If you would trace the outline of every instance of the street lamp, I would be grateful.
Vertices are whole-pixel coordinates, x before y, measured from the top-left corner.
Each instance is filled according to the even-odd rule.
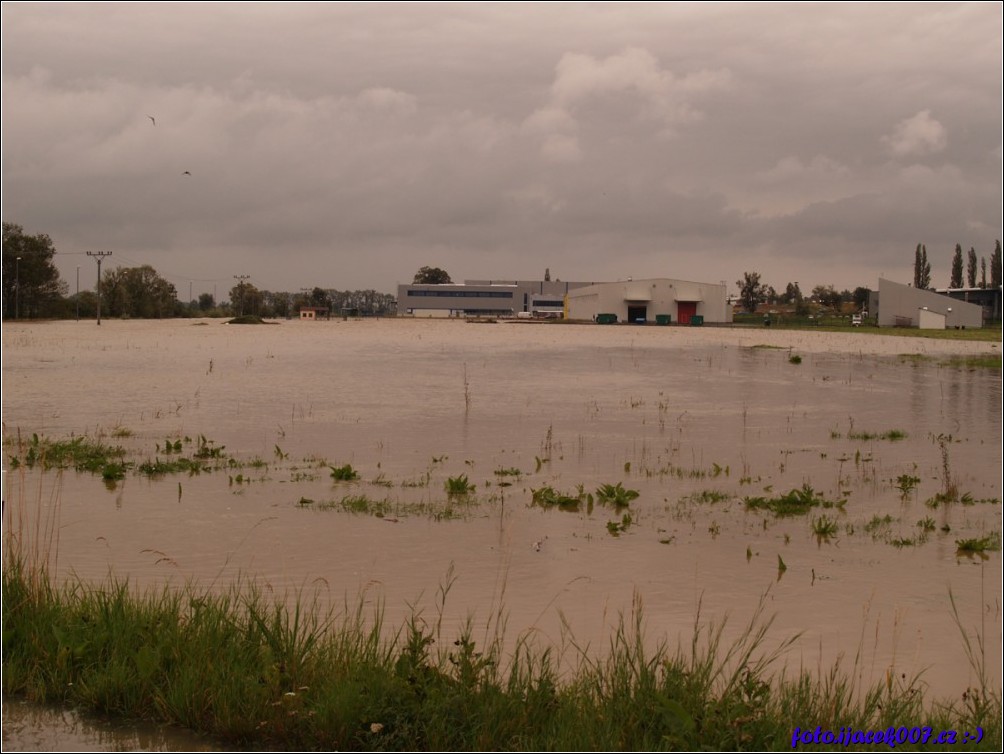
[[[19,299],[20,295],[19,276],[19,263],[22,257],[18,256],[16,259],[15,303],[15,320],[19,319]]]

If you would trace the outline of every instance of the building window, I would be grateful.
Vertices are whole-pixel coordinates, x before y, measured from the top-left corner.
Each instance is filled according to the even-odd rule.
[[[421,297],[454,298],[513,298],[513,292],[509,291],[466,291],[454,290],[448,291],[426,290],[408,290],[408,296]]]

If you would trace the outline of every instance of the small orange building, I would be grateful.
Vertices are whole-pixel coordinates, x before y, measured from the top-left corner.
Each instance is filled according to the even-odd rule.
[[[300,320],[307,320],[330,319],[330,310],[326,307],[301,307],[300,312]]]

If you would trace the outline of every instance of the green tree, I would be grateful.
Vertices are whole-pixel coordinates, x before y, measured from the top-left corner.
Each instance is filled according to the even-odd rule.
[[[174,316],[177,304],[177,293],[174,286],[158,274],[152,266],[144,265],[139,267],[127,268],[119,267],[102,275],[101,286],[102,309],[111,317],[149,318],[161,318]]]
[[[56,251],[51,239],[47,234],[29,235],[25,234],[22,226],[4,221],[2,245],[2,287],[4,303],[4,316],[8,318],[20,317],[29,318],[53,315],[68,290],[67,285],[62,281],[53,261]]]
[[[920,289],[928,289],[930,286],[930,280],[931,266],[927,259],[926,246],[919,243],[916,248],[914,271],[914,287]]]
[[[263,311],[264,296],[261,291],[253,285],[242,280],[229,291],[229,298],[232,309],[238,315],[261,315]]]
[[[263,294],[263,316],[268,316],[288,318],[292,313],[292,306],[293,296],[288,292],[275,292],[265,291]]]
[[[949,288],[961,288],[963,284],[963,270],[964,266],[963,257],[963,253],[961,245],[957,243],[952,260],[951,267],[951,274]]]
[[[981,256],[980,261],[981,273],[981,277],[980,288],[985,289],[987,288],[987,264],[985,256]]]
[[[871,289],[859,286],[852,292],[852,300],[856,310],[860,311],[866,309],[868,305],[869,297],[871,293]]]
[[[975,249],[972,246],[968,253],[967,266],[967,273],[968,287],[973,288],[977,288],[977,255]]]
[[[1002,263],[1001,240],[996,240],[995,249],[991,256],[990,264],[991,278],[991,287],[995,289],[999,288],[1002,284]]]
[[[452,282],[451,278],[447,272],[437,267],[432,268],[427,266],[422,266],[414,276],[413,284],[448,284]]]
[[[766,300],[768,290],[766,285],[760,282],[762,276],[757,272],[744,272],[743,278],[736,282],[739,289],[739,297],[743,307],[746,311],[751,313],[755,312],[758,305]]]
[[[797,304],[803,297],[797,282],[793,283],[789,282],[786,287],[783,297],[783,303],[790,304]]]
[[[207,312],[215,307],[215,301],[213,295],[208,293],[201,293],[198,298],[198,307],[200,311],[204,313]]]
[[[330,309],[331,303],[329,292],[319,287],[314,287],[310,295],[310,305],[316,307],[322,307]]]
[[[813,288],[812,297],[823,306],[829,308],[839,311],[842,301],[842,294],[836,290],[833,285],[818,285]]]

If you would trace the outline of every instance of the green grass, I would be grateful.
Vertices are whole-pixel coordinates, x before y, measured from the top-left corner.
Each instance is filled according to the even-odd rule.
[[[838,525],[835,519],[830,518],[824,514],[817,518],[813,518],[812,523],[812,529],[817,538],[822,539],[827,539],[835,535],[838,531]]]
[[[904,440],[908,435],[904,430],[893,429],[884,432],[854,431],[850,431],[846,434],[847,439],[863,441],[880,440],[885,440],[893,442]],[[830,435],[831,439],[839,439],[844,436],[838,431],[831,431]]]
[[[693,493],[682,499],[681,502],[687,502],[699,504],[713,504],[729,500],[734,497],[730,494],[716,490],[709,489]]]
[[[907,497],[916,487],[921,481],[919,477],[914,476],[907,474],[902,474],[896,478],[896,486],[900,491],[902,497]]]
[[[909,363],[915,366],[926,363],[936,364],[942,366],[972,370],[983,369],[1002,370],[1002,354],[959,355],[940,358],[922,354],[900,354],[899,361]]]
[[[349,463],[341,466],[329,466],[331,477],[336,481],[354,481],[359,479],[359,474]]]
[[[999,324],[976,329],[954,330],[922,330],[918,328],[877,327],[873,326],[853,327],[847,318],[824,318],[821,324],[817,324],[818,320],[800,320],[793,317],[785,317],[779,321],[772,318],[771,330],[806,330],[814,332],[837,332],[903,338],[914,338],[976,342],[1001,342],[1002,330]],[[747,322],[755,326],[762,326],[762,316],[752,317],[737,316],[735,321],[737,325]]]
[[[393,519],[411,517],[423,517],[438,521],[461,519],[470,512],[470,506],[457,504],[453,499],[442,502],[425,501],[421,502],[404,502],[387,499],[375,499],[363,494],[347,495],[337,499],[319,501],[302,496],[295,504],[301,508],[308,508],[318,511],[339,511],[355,515],[369,515],[378,518]]]
[[[827,508],[842,508],[846,501],[842,500],[829,501],[807,484],[800,489],[793,489],[789,492],[774,498],[756,497],[745,497],[744,502],[747,510],[767,510],[771,512],[777,517],[788,517],[807,514],[813,509],[818,507]]]
[[[445,491],[449,497],[465,497],[471,495],[475,490],[475,486],[469,480],[466,474],[462,474],[456,477],[451,477],[447,478],[444,484]]]
[[[103,474],[108,467],[113,467],[112,473],[118,473],[125,464],[124,458],[126,452],[123,448],[106,444],[99,440],[83,435],[60,440],[34,434],[27,440],[18,435],[16,440],[9,441],[6,445],[14,447],[15,452],[7,457],[11,468],[16,468],[23,464],[29,468],[39,467],[45,470],[71,468],[77,471]]]
[[[541,488],[531,490],[532,502],[533,506],[549,509],[555,507],[562,511],[569,512],[578,512],[585,496],[581,492],[575,496],[567,495],[556,490],[550,486],[546,486]]]
[[[540,750],[789,750],[795,726],[881,730],[899,726],[984,731],[984,740],[965,749],[999,750],[1001,743],[1001,695],[984,681],[957,700],[933,703],[924,699],[924,683],[896,675],[872,689],[859,685],[856,666],[811,672],[781,665],[792,639],[770,640],[771,621],[759,607],[732,643],[725,640],[726,621],[708,624],[697,615],[692,636],[675,648],[646,638],[640,601],[616,622],[602,655],[569,640],[561,649],[541,644],[528,632],[508,642],[504,617],[496,618],[475,635],[472,620],[449,626],[442,616],[452,577],[440,587],[435,616],[416,610],[397,627],[385,626],[382,610],[350,605],[331,611],[303,592],[277,599],[253,583],[238,583],[222,592],[201,591],[191,585],[137,593],[124,582],[111,581],[98,587],[75,581],[60,589],[8,551],[3,576],[3,694],[37,703],[66,705],[104,715],[179,725],[211,736],[224,748],[264,750]],[[573,670],[558,670],[562,656],[575,658]]]
[[[998,532],[993,532],[983,537],[958,540],[956,540],[957,550],[959,554],[970,555],[975,555],[990,552],[999,552],[1001,549],[1001,534]]]
[[[628,506],[633,500],[638,498],[639,494],[636,490],[624,488],[620,482],[615,485],[605,484],[600,486],[596,491],[596,497],[597,501],[604,505],[611,505],[617,510]]]

